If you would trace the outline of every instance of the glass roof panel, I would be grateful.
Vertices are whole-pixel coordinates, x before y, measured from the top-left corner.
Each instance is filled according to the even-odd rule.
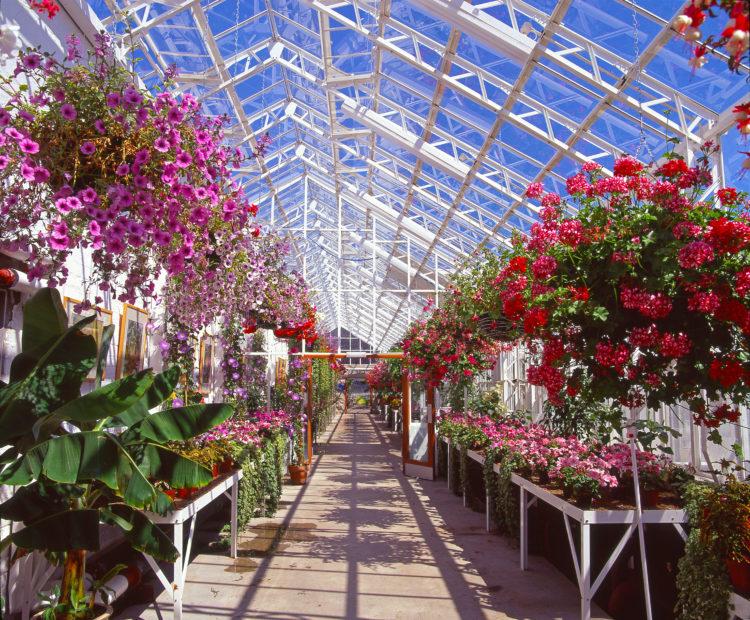
[[[688,67],[685,43],[663,33],[685,0],[573,0],[564,6],[555,0],[519,0],[455,5],[447,13],[441,0],[345,0],[304,5],[294,0],[200,0],[191,4],[174,1],[91,0],[91,5],[111,32],[122,35],[126,28],[111,13],[127,9],[141,57],[136,68],[148,87],[159,88],[167,65],[174,62],[180,71],[179,87],[200,98],[208,114],[230,116],[227,138],[248,153],[252,142],[244,128],[271,135],[272,144],[262,161],[248,161],[237,176],[268,220],[273,212],[276,227],[291,226],[298,235],[304,221],[305,197],[318,205],[308,213],[308,277],[319,290],[318,305],[335,315],[336,270],[341,266],[346,285],[397,288],[406,281],[397,261],[407,261],[405,238],[411,239],[411,265],[431,279],[436,255],[441,282],[478,244],[501,248],[513,230],[527,231],[538,217],[536,208],[521,198],[529,181],[541,180],[548,189],[564,194],[564,181],[590,157],[610,170],[615,152],[631,151],[647,161],[664,149],[665,132],[696,143],[745,92],[742,80],[730,79],[721,60],[713,57],[705,69],[694,72]],[[360,329],[383,342],[395,342],[407,321],[409,304],[402,293],[378,295],[377,323]],[[727,181],[736,184],[745,146],[734,129],[722,138]],[[345,299],[340,315],[332,318],[353,331],[363,303],[371,318],[371,298],[361,301],[355,296]],[[374,220],[379,251],[375,267],[356,256],[365,249],[352,235],[371,236]],[[336,230],[338,214],[337,190],[342,200],[344,257],[338,257]],[[639,75],[631,65],[647,49],[650,60]],[[246,119],[237,119],[233,101],[239,101]],[[641,147],[641,115],[645,145]]]

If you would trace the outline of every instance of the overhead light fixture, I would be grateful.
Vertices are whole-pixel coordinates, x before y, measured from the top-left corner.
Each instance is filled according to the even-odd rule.
[[[277,60],[281,58],[284,49],[284,45],[279,40],[271,46],[269,50],[269,54],[271,58]]]
[[[293,116],[297,108],[297,106],[295,102],[289,102],[286,106],[284,111],[286,116],[289,117]]]
[[[302,158],[304,156],[305,152],[305,146],[304,144],[300,144],[295,148],[295,153],[298,158]]]

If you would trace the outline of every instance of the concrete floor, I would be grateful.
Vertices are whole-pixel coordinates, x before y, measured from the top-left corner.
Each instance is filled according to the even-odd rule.
[[[529,572],[518,571],[518,552],[501,537],[484,532],[484,516],[464,508],[460,499],[448,491],[444,481],[433,482],[410,479],[402,476],[398,436],[384,432],[382,423],[371,418],[363,408],[340,419],[315,462],[312,476],[306,487],[285,487],[281,512],[272,519],[256,519],[240,540],[241,557],[234,559],[219,555],[199,554],[189,567],[182,615],[186,618],[347,619],[513,619],[547,620],[580,617],[578,590],[542,558],[531,557]],[[154,607],[141,611],[127,611],[119,617],[148,620],[172,617],[169,596],[163,592]],[[594,618],[606,618],[599,609],[594,609]]]

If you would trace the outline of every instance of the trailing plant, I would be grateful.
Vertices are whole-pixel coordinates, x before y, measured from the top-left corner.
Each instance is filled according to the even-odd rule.
[[[716,535],[700,528],[709,496],[715,493],[708,484],[693,483],[686,486],[684,493],[685,507],[691,529],[686,543],[684,555],[678,560],[676,581],[677,591],[677,599],[675,613],[678,620],[726,620],[731,589],[724,560],[716,546]]]
[[[171,499],[158,487],[157,480],[177,489],[204,486],[213,479],[210,470],[168,448],[168,441],[185,441],[225,420],[233,412],[227,405],[202,405],[168,409],[149,414],[173,392],[179,372],[175,367],[155,376],[150,369],[101,385],[106,353],[114,330],[111,325],[104,330],[100,345],[82,330],[95,319],[92,315],[69,327],[59,293],[53,289],[41,289],[24,305],[21,353],[11,362],[10,383],[0,387],[0,443],[8,447],[0,459],[0,483],[19,487],[12,497],[0,505],[0,518],[23,523],[25,527],[0,541],[0,549],[10,545],[43,551],[63,568],[60,598],[53,613],[60,619],[85,618],[93,614],[93,594],[83,607],[86,554],[99,548],[99,524],[117,526],[132,547],[159,559],[174,561],[178,553],[170,540],[148,518],[143,510],[164,513],[173,505]],[[93,368],[97,373],[93,391],[80,395],[82,383]]]
[[[501,456],[498,466],[499,471],[496,475],[495,484],[495,503],[496,521],[499,530],[509,536],[513,542],[518,539],[519,524],[519,509],[517,488],[512,482],[511,476],[519,466],[517,459],[510,455],[506,454]]]
[[[739,420],[739,406],[750,398],[750,355],[747,336],[750,331],[750,227],[747,194],[730,187],[717,189],[713,201],[702,200],[713,181],[711,159],[718,148],[709,142],[691,166],[677,152],[667,152],[659,164],[646,166],[630,156],[615,160],[613,176],[606,176],[598,164],[586,163],[581,172],[567,179],[568,203],[536,182],[527,188],[526,197],[541,204],[541,222],[533,226],[529,238],[516,237],[504,268],[498,273],[496,303],[502,308],[535,358],[527,373],[529,383],[546,387],[550,406],[563,407],[565,395],[595,407],[608,399],[627,407],[688,403],[695,421],[713,429],[723,422]],[[720,434],[714,429],[709,438],[720,442]]]

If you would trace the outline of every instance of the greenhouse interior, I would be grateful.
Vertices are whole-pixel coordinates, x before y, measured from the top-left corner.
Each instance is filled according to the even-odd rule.
[[[289,619],[750,620],[750,0],[0,0],[0,620],[62,620],[236,618]]]

